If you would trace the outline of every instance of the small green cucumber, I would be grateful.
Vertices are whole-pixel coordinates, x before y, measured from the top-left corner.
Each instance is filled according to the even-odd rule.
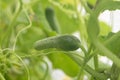
[[[58,32],[56,33],[60,33],[60,30],[58,22],[56,17],[55,14],[54,10],[50,7],[49,7],[45,9],[45,15],[48,22],[52,30]]]
[[[75,50],[79,48],[80,43],[79,39],[72,35],[61,35],[59,36],[49,37],[35,42],[34,47],[36,50],[40,50],[52,48],[60,49],[66,51],[71,51]]]

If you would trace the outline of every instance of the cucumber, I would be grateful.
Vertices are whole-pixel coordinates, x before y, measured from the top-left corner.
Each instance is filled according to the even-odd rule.
[[[59,36],[50,37],[40,40],[39,40],[35,42],[34,47],[36,50],[41,50],[45,49],[54,48],[59,49],[65,51],[71,51],[75,50],[79,48],[80,43],[79,39],[74,36],[70,35],[61,35]]]
[[[45,9],[45,15],[48,22],[52,30],[58,32],[56,33],[60,33],[60,30],[58,22],[56,17],[55,14],[54,10],[50,7],[49,7]]]

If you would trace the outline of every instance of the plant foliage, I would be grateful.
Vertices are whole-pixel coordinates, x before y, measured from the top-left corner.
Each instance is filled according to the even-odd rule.
[[[120,10],[120,1],[114,0],[0,0],[0,80],[53,80],[52,74],[53,70],[58,69],[62,70],[69,77],[74,80],[84,80],[84,76],[88,76],[88,80],[108,80],[106,79],[115,80],[119,80],[120,78],[120,31],[113,33],[111,27],[104,22],[98,20],[99,15],[106,10],[112,11],[116,10]],[[111,65],[105,64],[99,60],[100,56],[105,56],[110,59],[114,63]],[[35,44],[40,47],[40,51],[35,49],[34,45],[36,41],[40,42]],[[77,33],[79,37],[78,39],[72,35],[75,33]],[[68,38],[68,36],[63,36],[68,35],[75,39]],[[86,10],[83,15],[83,9]],[[57,37],[57,42],[56,40]],[[80,50],[75,50],[78,49]]]

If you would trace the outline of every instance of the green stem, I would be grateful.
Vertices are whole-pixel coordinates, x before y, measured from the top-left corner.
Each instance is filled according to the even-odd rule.
[[[90,54],[92,50],[93,46],[91,43],[90,46],[88,49],[88,54]]]
[[[91,41],[94,45],[100,52],[102,54],[106,56],[112,60],[117,66],[118,67],[120,68],[120,62],[119,64],[120,60],[116,55],[113,54],[115,53],[112,52],[107,48],[100,42],[99,41],[97,38],[97,37],[99,33],[99,26],[98,19],[97,19],[99,14],[101,13],[99,12],[102,12],[107,9],[111,10],[120,9],[120,5],[119,7],[120,3],[120,2],[116,1],[111,1],[113,0],[104,1],[104,0],[100,3],[102,4],[99,4],[90,16],[89,21],[88,19],[87,29],[88,35]],[[109,6],[111,5],[115,5],[113,7]],[[105,6],[102,5],[105,4]]]
[[[79,73],[78,76],[77,80],[81,80],[82,78],[82,74],[84,70],[85,65],[87,64],[88,60],[87,55],[84,59],[83,65],[82,65]]]
[[[12,22],[10,24],[7,30],[6,30],[6,33],[5,36],[3,38],[2,42],[4,44],[5,47],[8,47],[10,42],[10,37],[11,37],[12,31],[13,30],[13,27],[18,16],[18,17],[22,9],[22,5],[23,5],[22,0],[19,0],[20,5],[18,11],[15,14],[12,20]],[[6,41],[6,43],[3,42]],[[6,40],[7,40],[7,41]],[[3,45],[2,45],[3,46]]]
[[[85,66],[89,60],[89,55],[85,48],[80,44],[79,46],[85,54],[85,56],[83,64],[81,67],[80,72],[79,72],[77,80],[83,79],[82,78],[82,76],[83,70]]]
[[[10,28],[14,26],[12,25],[14,25],[16,20],[22,9],[22,4],[23,6],[22,0],[19,0],[20,5],[18,10],[13,18],[13,19],[10,25]]]
[[[63,8],[63,6],[61,6],[58,2],[51,0],[47,0],[56,7],[58,8],[63,12],[68,15],[69,14],[71,14],[72,15],[76,13],[74,11]]]
[[[120,68],[119,68],[114,64],[113,64],[110,72],[111,74],[111,78],[110,76],[111,80],[119,80],[118,77],[119,79],[120,73]]]
[[[92,10],[88,7],[86,3],[88,3],[84,1],[86,0],[80,0],[81,4],[83,5],[85,9],[88,13],[92,13]]]
[[[22,59],[22,58],[15,53],[14,55],[21,61],[26,71],[27,75],[27,80],[31,80],[30,75],[30,74],[29,70],[27,66]]]
[[[81,17],[79,16],[80,14],[78,10],[78,5],[77,1],[79,0],[74,0],[75,8],[76,14],[78,19]]]
[[[83,69],[81,66],[80,72],[78,74],[77,80],[81,80],[82,79],[81,76],[82,78]]]
[[[98,70],[98,57],[97,53],[94,57],[94,62],[95,70]]]
[[[84,47],[80,44],[79,45],[79,49],[80,47],[83,52],[84,52],[85,56],[87,56],[87,52],[88,53]]]
[[[97,48],[101,53],[102,54],[108,57],[109,58],[120,68],[120,59],[115,55],[113,54],[115,53],[113,53],[109,50],[101,43],[97,40],[96,39],[94,40],[93,38],[93,45],[94,43],[95,47],[97,47]]]
[[[48,74],[49,66],[48,68],[48,63],[46,61],[42,60],[45,64],[46,66],[46,71],[42,79],[40,80],[46,80],[46,78]]]
[[[1,73],[0,71],[0,80],[6,80],[2,74]]]
[[[17,42],[17,40],[20,34],[24,31],[28,29],[32,26],[32,23],[28,14],[26,10],[24,10],[25,14],[28,19],[29,23],[30,24],[18,32],[15,38],[15,41],[13,45],[13,51],[15,51],[15,47]]]
[[[103,42],[105,46],[111,43],[112,42],[117,40],[118,39],[120,35],[120,31],[118,32],[110,38],[104,42]],[[90,55],[88,60],[89,60],[94,56],[97,54],[102,53],[96,49],[95,48],[94,52],[90,53],[92,54]]]
[[[95,77],[91,76],[90,80],[94,80],[94,78]]]
[[[84,68],[86,71],[96,78],[98,78],[98,80],[107,80],[107,76],[103,75],[105,74],[99,73],[97,72],[90,67],[91,66],[85,65]],[[82,60],[78,58],[76,58],[78,57],[73,54],[66,53],[66,55],[67,55],[71,58],[80,66],[82,66],[84,64]]]
[[[120,80],[120,76],[119,74],[118,80]]]

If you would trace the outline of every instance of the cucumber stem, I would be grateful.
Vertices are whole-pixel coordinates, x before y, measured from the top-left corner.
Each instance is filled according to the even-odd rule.
[[[27,75],[27,80],[31,80],[30,74],[29,70],[27,66],[20,56],[18,56],[15,52],[14,54],[22,63],[26,71]]]
[[[95,39],[96,40],[92,39],[94,40],[93,43],[95,46],[101,53],[102,54],[108,57],[109,58],[120,68],[120,59],[115,55],[113,54],[115,53],[113,53],[109,50],[101,43],[97,40]]]
[[[84,52],[85,56],[87,56],[87,52],[88,53],[84,47],[80,44],[79,45],[79,49],[80,47],[83,52]]]
[[[40,80],[46,80],[47,74],[48,76],[49,67],[48,63],[46,61],[42,60],[46,66],[46,70],[42,79]]]
[[[99,67],[98,62],[98,57],[97,53],[94,57],[94,64],[95,70],[98,70]]]
[[[106,77],[103,73],[99,73],[92,69],[89,65],[85,65],[84,68],[86,71],[96,78],[98,78],[98,80],[107,80],[107,75]],[[75,54],[66,53],[66,55],[67,55],[72,59],[80,66],[81,66],[85,63],[79,58],[78,57],[78,56],[73,55]]]

